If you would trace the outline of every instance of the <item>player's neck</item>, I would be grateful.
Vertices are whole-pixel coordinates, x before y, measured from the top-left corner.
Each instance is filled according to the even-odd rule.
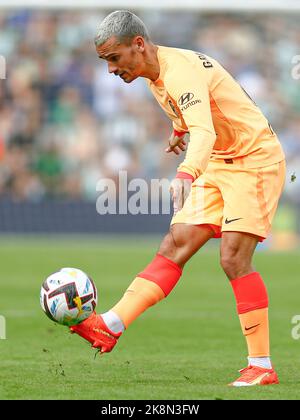
[[[159,76],[160,72],[160,68],[159,61],[157,55],[158,47],[152,43],[148,43],[146,48],[145,49],[144,71],[142,72],[141,76],[149,79],[153,81],[157,80]]]

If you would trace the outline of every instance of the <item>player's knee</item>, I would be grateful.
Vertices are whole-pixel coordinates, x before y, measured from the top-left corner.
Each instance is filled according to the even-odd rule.
[[[249,262],[244,260],[243,258],[238,251],[239,250],[233,249],[229,249],[221,254],[221,257],[220,262],[223,269],[225,273],[229,279],[234,279],[244,275],[245,272],[249,271]]]
[[[169,232],[165,237],[162,242],[161,244],[158,252],[162,255],[167,257],[176,254],[176,252],[185,244],[176,242],[176,241],[172,232]]]
[[[173,252],[175,246],[174,241],[172,236],[169,232],[164,238],[161,244],[158,253],[165,256],[171,252]]]
[[[211,229],[203,228],[197,226],[186,224],[176,224],[171,227],[169,232],[163,240],[158,253],[170,259],[182,267],[194,254],[200,248],[215,234]]]
[[[181,263],[182,255],[184,254],[188,254],[188,250],[189,246],[188,236],[185,231],[181,226],[176,225],[172,226],[169,232],[165,237],[162,242],[159,249],[158,253],[172,260],[177,263]]]

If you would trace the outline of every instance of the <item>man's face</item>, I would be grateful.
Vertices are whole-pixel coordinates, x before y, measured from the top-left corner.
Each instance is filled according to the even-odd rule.
[[[133,40],[128,42],[128,45],[124,43],[120,43],[115,37],[110,37],[105,43],[100,46],[96,46],[98,57],[107,61],[109,73],[113,73],[118,76],[121,77],[124,82],[129,83],[131,82],[141,75],[143,64],[143,57],[142,53],[144,50],[143,38],[139,37],[135,37]]]

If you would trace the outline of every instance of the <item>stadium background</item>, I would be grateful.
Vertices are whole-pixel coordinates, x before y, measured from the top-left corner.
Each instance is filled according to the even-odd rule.
[[[6,59],[6,79],[0,81],[0,352],[0,399],[267,399],[299,399],[300,382],[299,377],[299,323],[300,143],[300,80],[292,77],[293,57],[300,55],[299,0],[279,0],[239,2],[230,0],[192,1],[156,1],[140,1],[50,0],[0,0],[0,55]],[[136,12],[148,26],[155,43],[198,50],[218,59],[241,83],[262,109],[278,134],[287,156],[288,170],[286,186],[270,238],[262,244],[255,257],[255,267],[266,281],[270,298],[270,316],[272,359],[281,380],[281,386],[259,389],[231,390],[225,384],[237,377],[237,370],[245,366],[246,350],[235,309],[233,294],[219,264],[217,247],[219,240],[213,240],[188,263],[182,279],[168,298],[145,313],[123,335],[113,353],[99,359],[79,337],[68,335],[66,329],[50,322],[42,313],[39,302],[40,285],[46,276],[64,266],[78,267],[90,274],[95,281],[99,292],[98,312],[112,307],[135,276],[152,258],[162,236],[168,229],[170,215],[99,215],[96,211],[96,183],[102,176],[117,180],[119,170],[128,170],[128,179],[173,178],[180,158],[165,155],[164,150],[170,131],[170,124],[150,95],[141,79],[129,86],[107,73],[106,65],[96,57],[93,39],[99,23],[106,14],[118,8],[126,8]],[[294,172],[297,178],[291,183]]]
[[[165,154],[164,150],[170,131],[170,123],[154,101],[143,80],[138,80],[129,86],[107,73],[106,64],[98,60],[94,50],[93,39],[99,22],[111,9],[64,9],[62,5],[59,9],[2,9],[0,21],[0,54],[6,58],[7,78],[0,83],[0,232],[108,232],[163,232],[168,228],[169,216],[99,216],[95,205],[97,198],[96,183],[101,177],[117,179],[119,170],[127,170],[129,179],[173,178],[179,159]],[[154,42],[203,52],[217,59],[235,76],[262,109],[279,136],[287,156],[288,166],[287,184],[274,226],[276,238],[273,242],[274,247],[294,247],[299,243],[295,235],[300,233],[300,182],[290,183],[291,175],[300,171],[300,96],[299,81],[292,78],[292,58],[299,54],[299,15],[293,12],[245,11],[175,10],[148,8],[136,10],[148,26]]]

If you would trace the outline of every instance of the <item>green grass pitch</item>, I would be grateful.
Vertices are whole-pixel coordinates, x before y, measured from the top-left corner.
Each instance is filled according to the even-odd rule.
[[[112,353],[94,358],[94,352],[86,342],[78,336],[69,334],[67,328],[54,324],[43,313],[39,305],[39,295],[41,283],[46,276],[64,266],[71,266],[83,269],[90,274],[95,281],[99,294],[98,311],[106,311],[119,299],[136,274],[152,259],[160,240],[113,239],[67,238],[54,237],[50,240],[36,239],[2,239],[0,243],[1,276],[0,313],[6,320],[6,339],[0,340],[1,363],[0,378],[0,399],[104,399],[189,400],[214,399],[300,399],[300,340],[292,339],[292,316],[300,314],[299,253],[275,253],[257,252],[255,259],[255,268],[260,271],[268,287],[270,302],[270,315],[272,359],[282,384],[275,386],[234,389],[225,385],[237,377],[237,370],[246,366],[246,348],[236,313],[232,290],[219,265],[217,247],[204,248],[186,266],[183,278],[168,298],[146,312],[134,322],[121,338]]]

